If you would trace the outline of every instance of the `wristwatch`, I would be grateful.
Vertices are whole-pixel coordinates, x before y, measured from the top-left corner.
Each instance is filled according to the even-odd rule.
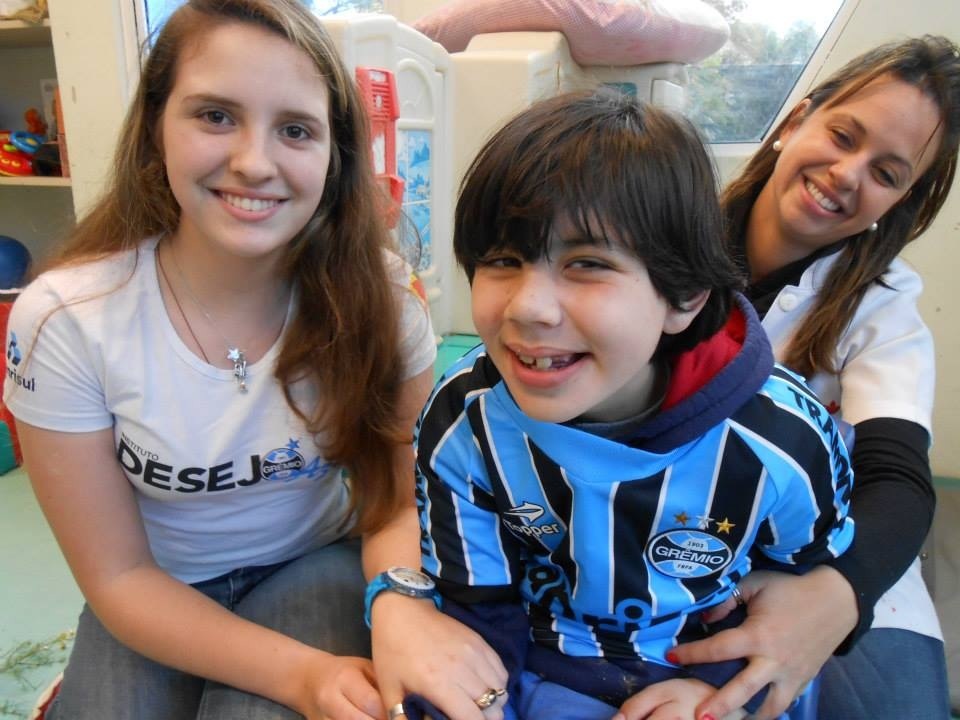
[[[371,624],[371,610],[374,599],[383,591],[391,591],[415,598],[432,599],[439,610],[442,600],[434,582],[430,577],[420,571],[404,567],[392,567],[372,579],[365,590],[365,609],[364,620],[369,628]]]

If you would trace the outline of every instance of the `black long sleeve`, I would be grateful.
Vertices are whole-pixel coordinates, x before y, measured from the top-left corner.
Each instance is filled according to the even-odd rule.
[[[851,461],[854,472],[854,483],[850,511],[856,526],[855,540],[849,550],[830,564],[846,578],[856,593],[860,616],[858,625],[836,652],[843,655],[868,630],[873,619],[873,608],[878,599],[902,576],[919,552],[932,524],[936,500],[928,458],[929,435],[923,427],[910,421],[892,418],[873,418],[857,424]]]

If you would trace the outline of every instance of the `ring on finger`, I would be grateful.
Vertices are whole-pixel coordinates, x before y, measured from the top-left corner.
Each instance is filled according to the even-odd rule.
[[[743,597],[741,589],[736,585],[734,585],[731,594],[738,608],[747,604]]]
[[[404,709],[403,702],[394,705],[390,708],[388,712],[388,716],[389,720],[395,720],[399,717],[405,717],[406,715]]]
[[[504,695],[506,691],[502,688],[488,688],[481,696],[474,701],[478,708],[484,710],[492,706],[500,696]]]

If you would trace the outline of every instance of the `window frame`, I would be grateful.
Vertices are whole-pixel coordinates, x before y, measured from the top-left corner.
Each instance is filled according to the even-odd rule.
[[[839,40],[856,9],[860,5],[860,0],[842,0],[841,4],[814,51],[811,55],[773,120],[759,141],[715,142],[708,143],[714,156],[721,165],[721,169],[737,160],[742,160],[752,155],[789,114],[806,96],[820,78],[825,75],[824,70]]]

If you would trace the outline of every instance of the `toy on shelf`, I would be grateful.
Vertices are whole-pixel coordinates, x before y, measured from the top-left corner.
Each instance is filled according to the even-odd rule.
[[[16,367],[23,361],[21,351],[14,336],[7,337],[7,321],[9,313],[21,285],[25,282],[31,261],[31,255],[25,246],[14,238],[0,235],[0,330],[4,337],[4,354],[0,356],[0,373],[6,375],[8,366],[16,373]],[[0,475],[19,465],[22,460],[14,419],[0,400]]]
[[[44,142],[44,136],[30,132],[20,131],[10,132],[9,142],[15,149],[32,156]]]
[[[45,122],[41,113],[37,108],[30,107],[24,114],[24,118],[28,132],[34,135],[40,136],[42,139],[46,136],[48,129],[47,123]]]
[[[23,114],[27,130],[11,131],[0,131],[0,175],[11,176],[29,176],[34,174],[33,156],[45,141],[47,126],[38,110],[31,107]]]
[[[29,271],[32,258],[28,249],[19,241],[11,237],[0,235],[0,293],[19,288],[25,280]]]
[[[0,175],[7,176],[28,176],[33,174],[33,169],[31,155],[18,149],[10,142],[9,135],[7,139],[0,144]]]
[[[404,182],[397,172],[396,125],[399,114],[399,104],[394,73],[383,68],[357,67],[355,73],[360,94],[367,110],[370,124],[374,172],[384,191],[385,219],[388,228],[396,228],[404,195]]]
[[[59,142],[55,141],[49,141],[43,143],[34,154],[32,160],[34,173],[38,176],[62,176],[61,154]]]

